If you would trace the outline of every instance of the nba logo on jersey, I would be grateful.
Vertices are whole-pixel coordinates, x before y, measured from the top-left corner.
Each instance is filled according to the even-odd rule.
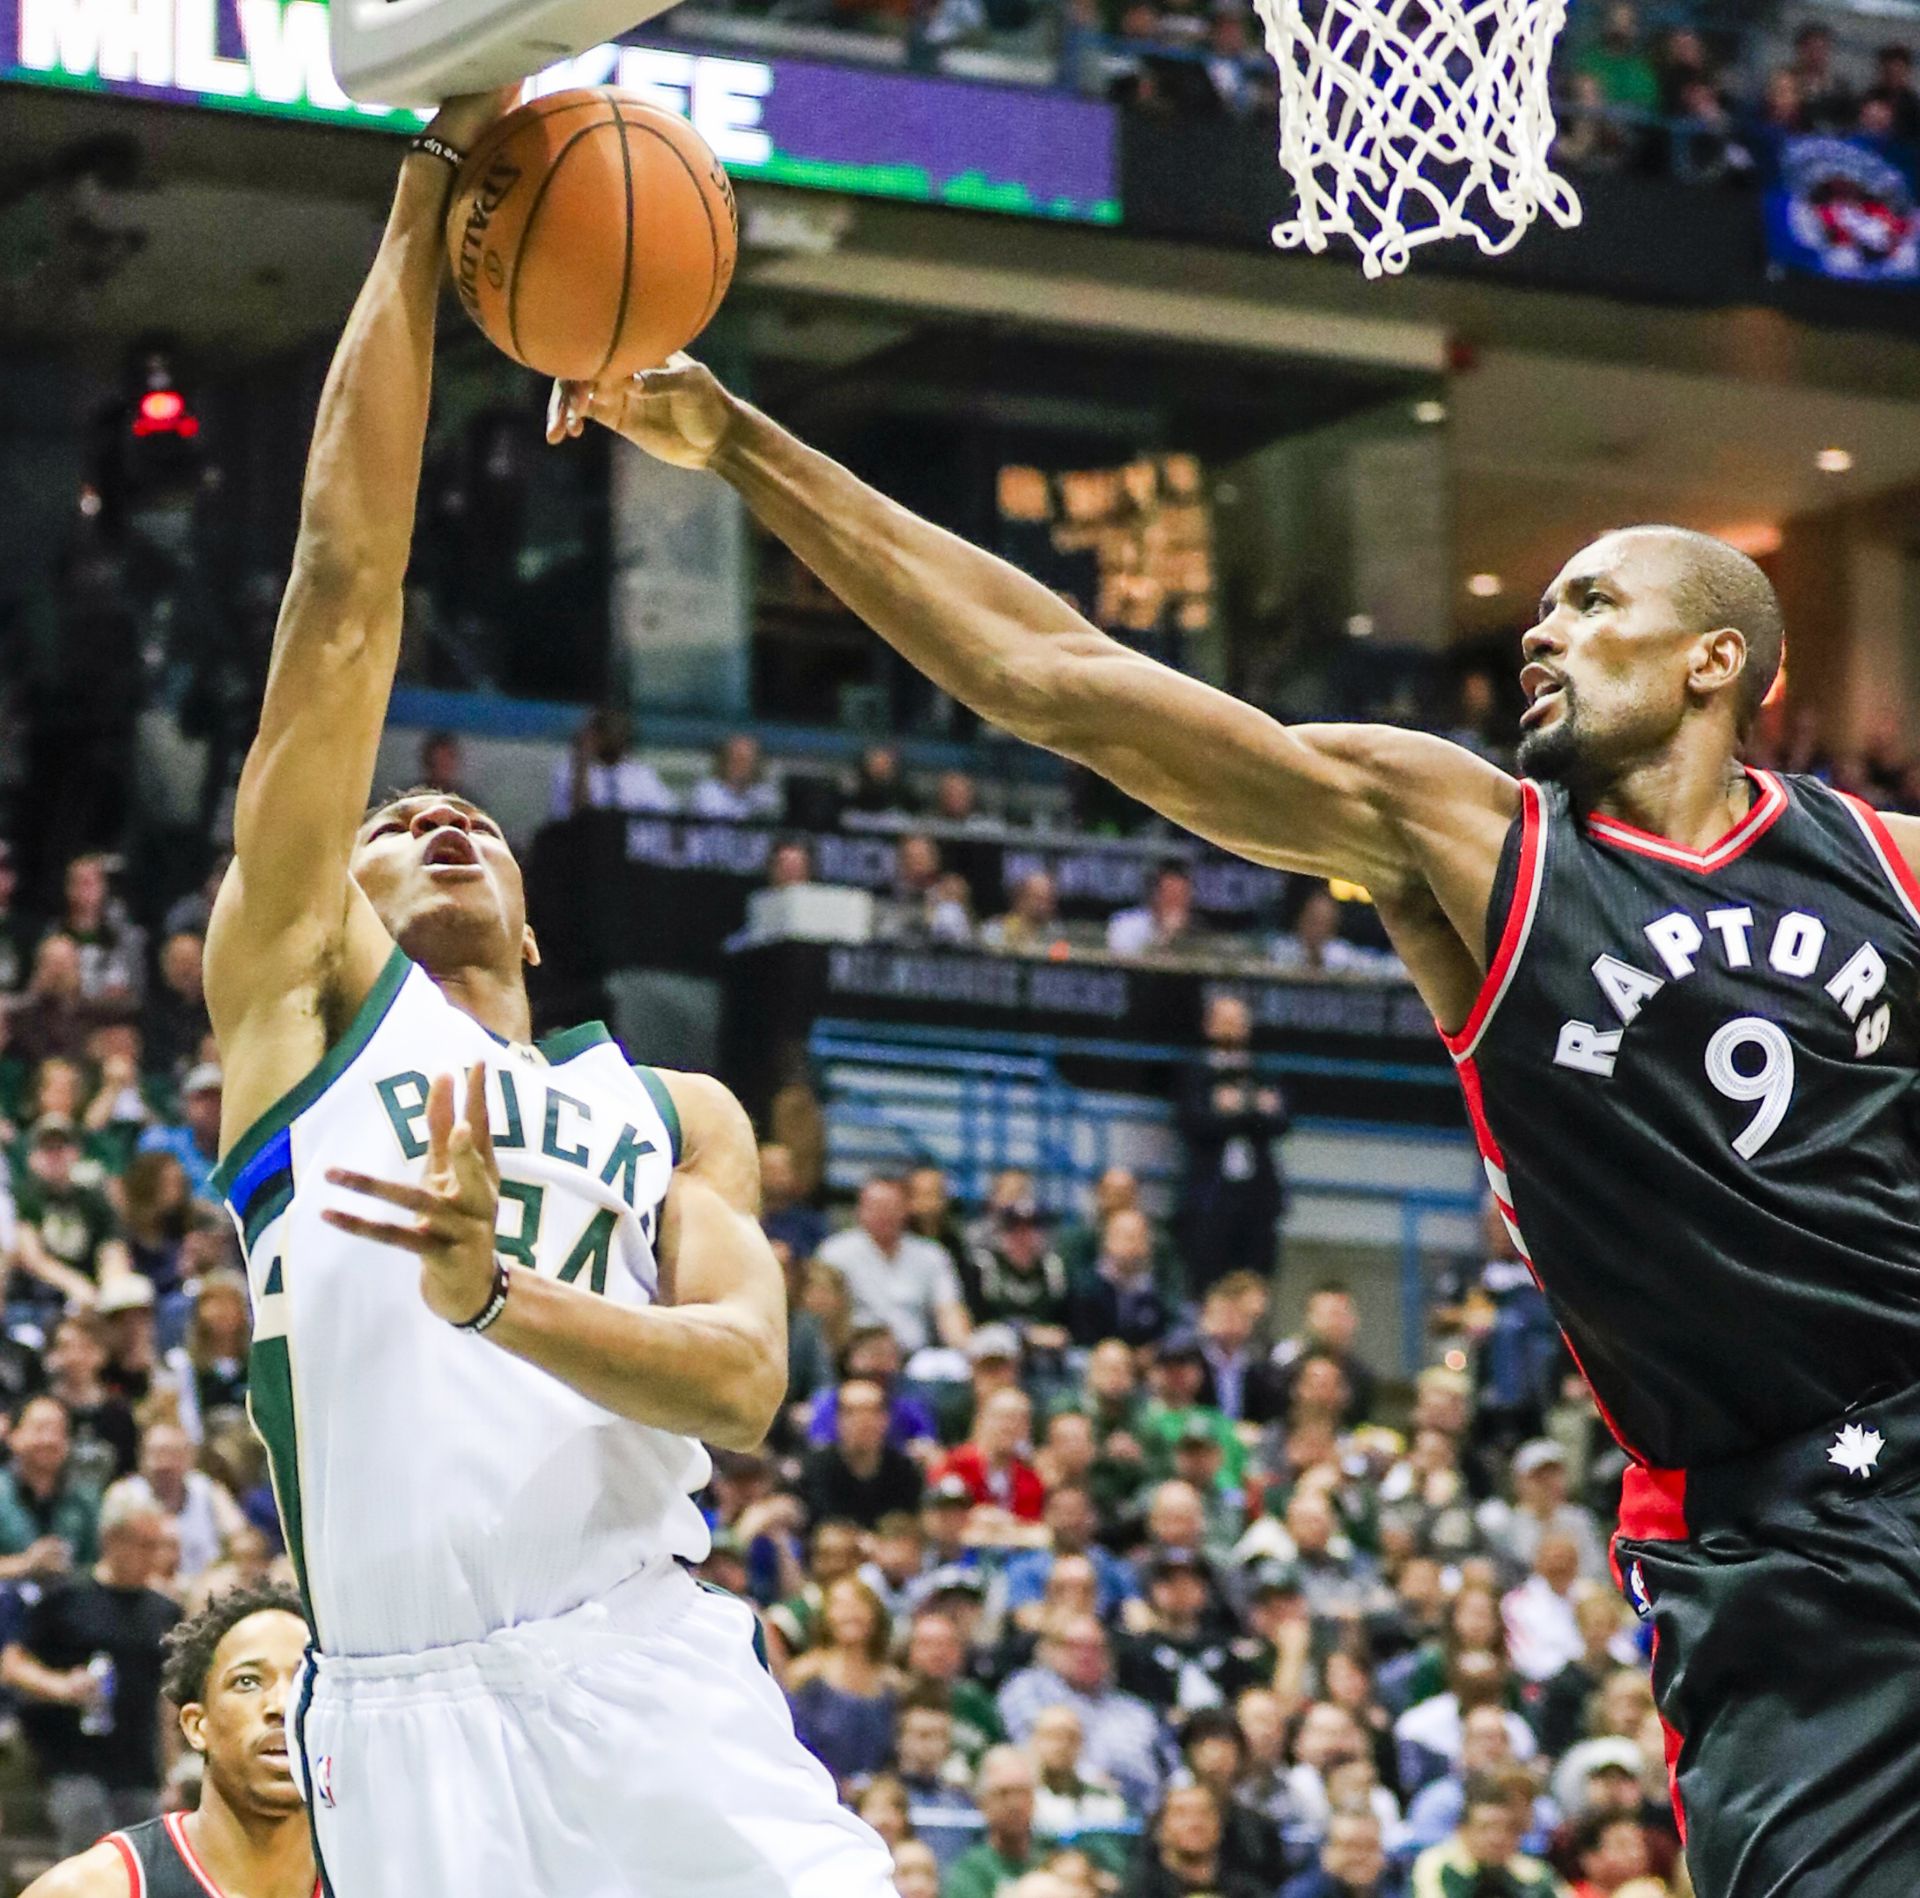
[[[1641,1563],[1636,1559],[1629,1566],[1627,1573],[1627,1588],[1631,1604],[1637,1616],[1644,1621],[1651,1620],[1652,1606]]]
[[[320,1804],[329,1809],[335,1808],[336,1802],[332,1786],[332,1754],[320,1754],[313,1762],[312,1782],[314,1792]]]

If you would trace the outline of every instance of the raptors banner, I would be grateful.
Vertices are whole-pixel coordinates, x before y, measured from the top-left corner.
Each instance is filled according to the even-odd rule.
[[[1839,281],[1906,286],[1920,285],[1920,200],[1915,187],[1915,154],[1907,148],[1865,139],[1808,136],[1781,139],[1767,205],[1769,244],[1775,265]]]

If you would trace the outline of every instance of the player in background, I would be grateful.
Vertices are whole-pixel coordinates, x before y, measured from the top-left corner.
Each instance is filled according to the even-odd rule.
[[[537,958],[518,867],[497,825],[469,800],[428,789],[365,811],[393,674],[427,416],[446,204],[462,151],[506,107],[505,95],[450,102],[404,159],[389,224],[322,391],[288,586],[207,944],[206,992],[226,1071],[219,1185],[241,1231],[256,1313],[249,1391],[315,1638],[291,1719],[295,1771],[308,1792],[323,1883],[346,1898],[616,1898],[879,1898],[892,1887],[885,1845],[837,1802],[830,1776],[797,1744],[784,1698],[756,1656],[753,1611],[690,1578],[710,1539],[693,1497],[711,1474],[704,1443],[756,1446],[785,1394],[783,1278],[757,1222],[757,1149],[746,1114],[717,1081],[632,1067],[598,1023],[533,1044],[524,969]]]
[[[1521,781],[1458,746],[1418,731],[1336,724],[1293,727],[1126,649],[1023,574],[893,504],[742,402],[687,358],[629,381],[555,388],[549,440],[598,420],[670,464],[716,472],[861,618],[938,685],[998,726],[1086,765],[1178,824],[1258,863],[1365,885],[1453,1053],[1490,1185],[1629,1455],[1616,1565],[1657,1640],[1654,1672],[1690,1863],[1701,1898],[1906,1897],[1920,1889],[1920,1155],[1906,1109],[1920,1075],[1920,819],[1883,818],[1817,782],[1743,769],[1739,752],[1782,660],[1780,605],[1760,568],[1724,543],[1670,527],[1615,531],[1575,556],[1554,581],[1523,644]]]
[[[308,1815],[289,1767],[287,1717],[289,1694],[301,1665],[308,1633],[297,1596],[282,1587],[229,1591],[170,1632],[164,1686],[187,1746],[204,1760],[200,1804],[194,1813],[171,1813],[115,1833],[35,1880],[24,1898],[278,1898],[319,1898]]]

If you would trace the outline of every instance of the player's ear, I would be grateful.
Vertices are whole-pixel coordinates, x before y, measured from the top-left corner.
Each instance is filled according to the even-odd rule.
[[[522,959],[527,967],[536,967],[540,965],[541,957],[535,933],[530,925],[523,925]]]
[[[197,1702],[191,1702],[180,1708],[178,1718],[180,1729],[190,1749],[197,1754],[204,1754],[206,1750],[205,1739],[206,1716],[204,1706]]]
[[[1695,644],[1689,678],[1690,685],[1703,696],[1709,696],[1730,686],[1744,669],[1747,653],[1746,639],[1737,628],[1727,627],[1705,634]]]

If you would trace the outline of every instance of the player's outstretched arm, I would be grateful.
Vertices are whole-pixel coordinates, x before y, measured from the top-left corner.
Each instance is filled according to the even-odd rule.
[[[863,619],[935,683],[1005,730],[1082,762],[1177,823],[1253,860],[1312,874],[1348,878],[1387,898],[1414,882],[1446,881],[1444,858],[1463,854],[1473,863],[1470,938],[1477,946],[1486,889],[1519,798],[1512,780],[1476,755],[1428,735],[1360,725],[1287,728],[1251,706],[1126,649],[1019,570],[901,508],[725,391],[705,368],[679,357],[668,368],[616,383],[557,387],[547,432],[556,442],[596,419],[667,462],[715,471]]]
[[[366,800],[398,654],[401,608],[428,412],[436,303],[443,264],[442,219],[452,173],[442,160],[416,153],[405,160],[385,234],[335,353],[322,394],[309,453],[298,536],[274,641],[259,728],[242,770],[234,816],[235,861],[216,906],[207,953],[207,996],[229,1063],[229,1108],[247,1125],[232,1098],[235,1035],[250,1036],[249,1017],[297,1007],[321,1037],[313,993],[322,982],[356,1006],[390,948],[365,902],[355,903],[346,865]],[[435,135],[458,148],[497,115],[506,94],[451,101],[434,122]],[[245,1092],[252,1063],[242,1059],[238,1079]]]

